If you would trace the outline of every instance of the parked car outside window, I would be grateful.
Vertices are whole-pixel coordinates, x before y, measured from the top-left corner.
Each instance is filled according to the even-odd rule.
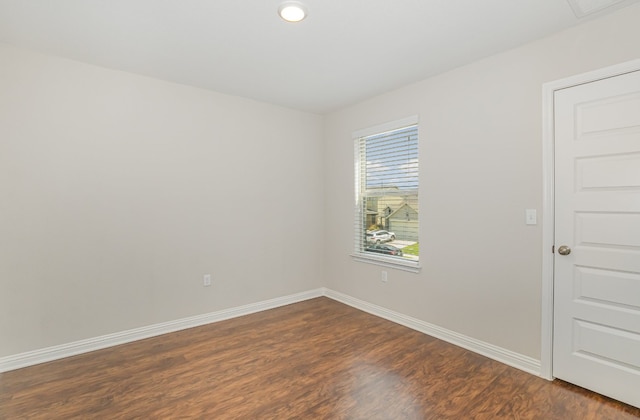
[[[395,240],[395,233],[384,230],[379,230],[375,231],[367,231],[366,236],[367,242],[372,243],[376,243],[378,244],[382,242],[392,241]]]
[[[395,256],[403,256],[402,250],[394,246],[386,244],[375,244],[366,247],[364,251],[378,253],[390,255]]]

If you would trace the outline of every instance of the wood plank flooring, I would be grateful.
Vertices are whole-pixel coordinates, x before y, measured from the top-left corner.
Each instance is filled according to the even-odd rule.
[[[0,374],[0,419],[166,419],[185,418],[208,419],[619,419],[640,419],[640,410],[560,381],[550,382],[326,298],[318,298],[293,305],[22,369]]]

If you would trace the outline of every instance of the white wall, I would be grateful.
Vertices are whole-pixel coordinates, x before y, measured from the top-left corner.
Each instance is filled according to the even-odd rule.
[[[322,286],[323,258],[323,234],[322,117],[197,89],[33,53],[0,45],[0,357],[278,297]],[[206,289],[201,284],[204,272],[213,274],[214,286]],[[308,240],[299,240],[302,231]]]
[[[327,116],[325,128],[326,283],[329,288],[535,359],[540,359],[541,227],[524,225],[525,208],[542,209],[542,85],[546,82],[637,58],[640,50],[640,4],[544,39],[480,61],[369,100]],[[388,283],[380,282],[380,267],[351,261],[353,215],[353,146],[351,135],[354,131],[416,114],[420,117],[421,201],[421,274],[389,270]]]

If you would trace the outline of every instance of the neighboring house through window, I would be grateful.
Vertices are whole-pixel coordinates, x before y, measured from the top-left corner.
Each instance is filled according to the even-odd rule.
[[[419,204],[418,195],[419,179],[418,132],[417,117],[412,117],[407,119],[386,124],[354,133],[355,151],[355,191],[356,195],[355,222],[355,259],[415,271],[419,268]]]

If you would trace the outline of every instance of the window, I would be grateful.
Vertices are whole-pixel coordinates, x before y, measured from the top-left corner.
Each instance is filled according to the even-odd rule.
[[[355,189],[356,193],[355,218],[355,259],[415,271],[419,268],[419,205],[418,194],[419,178],[417,117],[407,119],[354,133],[355,149]]]

